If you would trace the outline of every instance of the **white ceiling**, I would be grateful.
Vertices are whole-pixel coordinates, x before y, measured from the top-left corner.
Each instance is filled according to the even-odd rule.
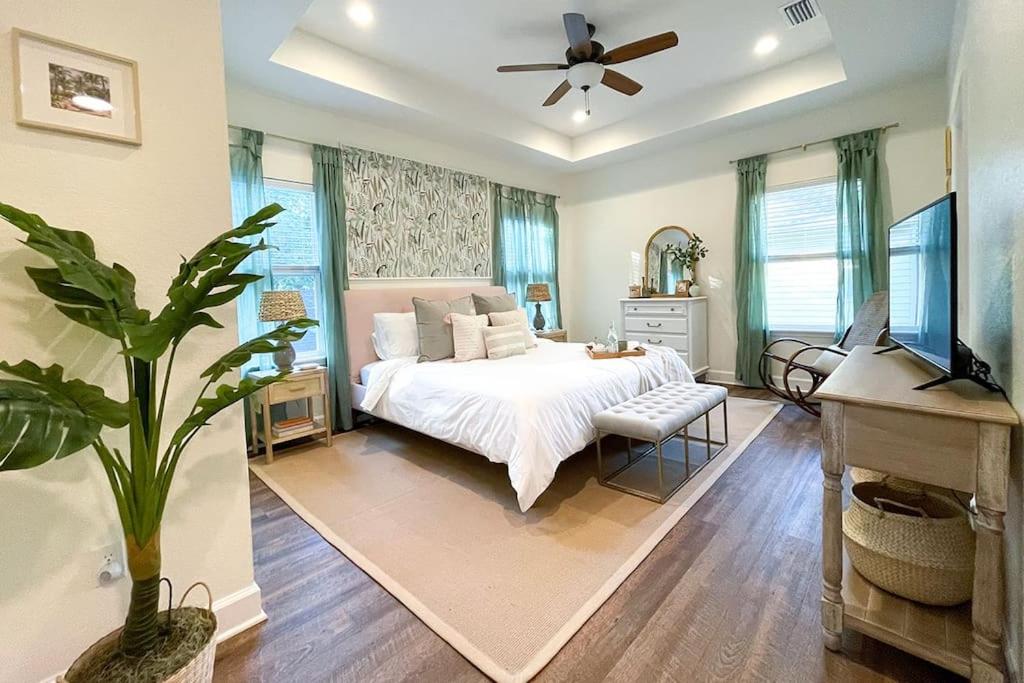
[[[778,10],[781,0],[518,0],[514,2],[470,0],[366,0],[376,17],[369,28],[359,28],[346,16],[350,0],[222,0],[226,62],[229,78],[302,101],[421,133],[459,138],[460,143],[509,150],[552,166],[571,169],[589,168],[685,138],[692,140],[767,112],[783,115],[944,69],[955,0],[818,0],[823,16],[795,29],[787,29]],[[582,105],[582,93],[573,90],[552,108],[540,106],[565,72],[495,73],[499,64],[563,61],[567,44],[560,16],[567,11],[581,11],[597,28],[595,36],[607,49],[670,29],[679,34],[679,47],[614,67],[646,87],[632,98],[599,86],[592,95],[592,118],[580,125],[570,115]],[[753,55],[753,43],[768,33],[779,37],[779,48],[766,58]]]
[[[788,32],[774,1],[724,0],[708,2],[593,0],[589,2],[554,2],[550,0],[518,0],[514,2],[482,2],[478,0],[434,0],[427,2],[376,2],[376,22],[366,30],[357,26],[346,15],[346,0],[315,0],[297,26],[304,31],[398,69],[430,80],[440,86],[462,86],[501,108],[570,137],[574,137],[649,110],[666,101],[699,88],[734,80],[818,51],[832,43],[826,20],[819,19]],[[603,87],[592,93],[592,119],[581,126],[573,122],[570,115],[584,104],[581,91],[572,92],[551,108],[540,104],[565,77],[564,71],[496,74],[498,64],[549,62],[564,63],[567,44],[561,13],[579,9],[597,29],[594,37],[608,49],[669,30],[677,32],[681,44],[675,48],[613,68],[646,86],[632,98]],[[754,55],[752,49],[757,40],[768,33],[786,37],[774,53],[764,58]]]

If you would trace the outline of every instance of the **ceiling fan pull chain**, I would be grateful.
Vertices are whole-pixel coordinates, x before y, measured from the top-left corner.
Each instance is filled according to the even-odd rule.
[[[589,87],[584,89],[585,101],[585,110],[588,117],[591,115],[590,102],[590,91]]]

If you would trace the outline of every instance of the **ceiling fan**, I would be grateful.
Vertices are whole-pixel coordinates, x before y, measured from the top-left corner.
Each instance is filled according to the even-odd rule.
[[[544,100],[543,107],[552,106],[574,87],[581,89],[585,93],[586,115],[590,115],[589,92],[592,87],[600,83],[631,97],[642,89],[643,85],[606,66],[626,62],[674,47],[678,44],[678,35],[671,31],[626,44],[606,52],[602,44],[591,39],[596,31],[595,26],[587,22],[582,13],[567,13],[562,16],[570,47],[566,51],[566,63],[507,65],[497,67],[498,72],[517,72],[559,70],[567,70],[567,78]]]

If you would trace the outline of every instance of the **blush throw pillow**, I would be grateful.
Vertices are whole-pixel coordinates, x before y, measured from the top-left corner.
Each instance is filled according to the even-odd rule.
[[[476,315],[472,299],[469,295],[450,301],[432,301],[417,297],[412,298],[416,322],[419,345],[419,362],[443,360],[454,356],[454,343],[451,323],[447,317],[453,312],[469,315]]]
[[[512,356],[525,354],[526,349],[524,341],[522,328],[520,324],[512,324],[495,327],[487,327],[482,330],[485,342],[487,358],[492,360],[506,358]]]
[[[454,353],[454,361],[459,362],[487,358],[487,353],[484,338],[484,330],[488,325],[488,315],[467,315],[454,312],[450,314],[453,333]]]
[[[490,324],[494,326],[503,326],[516,324],[521,326],[525,348],[533,348],[537,345],[536,338],[530,329],[527,320],[527,314],[526,310],[521,308],[505,312],[493,312],[489,314]]]

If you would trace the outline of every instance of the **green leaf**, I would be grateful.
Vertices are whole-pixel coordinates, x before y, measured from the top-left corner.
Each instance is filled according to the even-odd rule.
[[[118,428],[124,427],[129,421],[128,405],[108,398],[102,388],[77,379],[67,380],[63,378],[64,367],[55,364],[45,369],[26,359],[15,365],[0,360],[0,371],[30,382],[48,394],[55,401],[71,404],[91,419],[109,427]]]
[[[206,424],[210,419],[223,410],[253,393],[283,379],[287,373],[282,373],[264,377],[246,377],[239,383],[237,387],[226,384],[218,386],[213,397],[199,399],[195,411],[185,420],[175,432],[171,440],[171,445],[180,445],[191,432]]]
[[[65,283],[70,286],[88,293],[101,301],[112,303],[115,309],[126,311],[132,316],[136,309],[134,293],[134,277],[121,266],[110,267],[98,261],[92,239],[83,232],[65,230],[49,226],[40,216],[22,211],[12,206],[0,202],[0,216],[28,235],[25,245],[52,259]]]
[[[213,381],[217,381],[225,374],[247,363],[254,354],[271,353],[279,350],[283,342],[292,342],[300,340],[305,334],[307,329],[319,326],[318,321],[305,318],[298,318],[286,322],[268,333],[261,335],[238,346],[227,353],[200,374],[204,378],[209,377]]]
[[[62,458],[84,449],[95,440],[103,425],[88,416],[73,403],[54,396],[44,388],[24,382],[0,379],[0,471],[24,469],[37,466],[56,458]]]
[[[102,389],[79,380],[64,380],[62,367],[58,365],[42,368],[27,360],[14,365],[0,361],[0,371],[21,378],[17,380],[0,379],[0,471],[34,467],[55,458],[62,458],[86,448],[96,439],[104,425],[118,429],[129,422],[128,406],[106,397]]]
[[[200,325],[219,326],[213,318],[201,311],[223,305],[240,296],[247,286],[261,279],[259,275],[233,272],[252,254],[270,248],[264,241],[254,244],[236,240],[261,233],[274,224],[266,222],[284,210],[280,205],[271,204],[248,218],[239,226],[220,235],[206,245],[191,258],[182,263],[167,292],[169,303],[151,320],[127,327],[131,343],[128,355],[150,361],[162,356],[170,344],[179,342],[189,331]]]

